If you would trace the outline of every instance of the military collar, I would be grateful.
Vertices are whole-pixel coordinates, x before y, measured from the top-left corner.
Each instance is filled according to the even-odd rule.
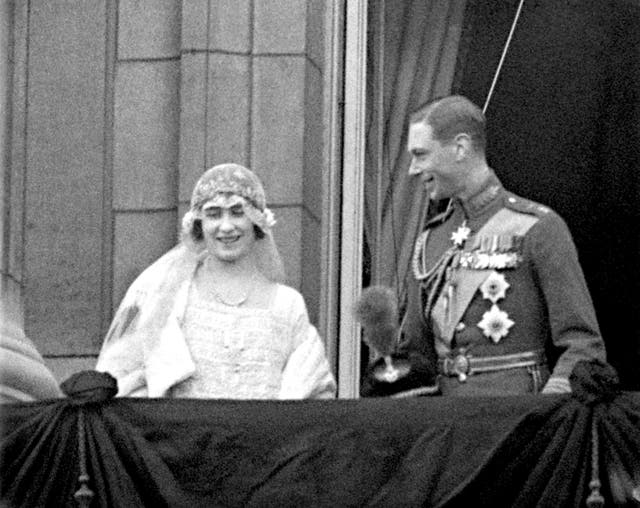
[[[466,217],[473,218],[482,215],[491,205],[495,203],[499,196],[500,192],[503,188],[501,183],[493,171],[490,169],[490,173],[485,181],[475,194],[464,200],[457,198],[454,199],[454,204],[460,207],[463,211]]]

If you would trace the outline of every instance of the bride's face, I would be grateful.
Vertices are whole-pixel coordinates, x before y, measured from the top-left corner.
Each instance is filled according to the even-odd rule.
[[[232,195],[228,197],[219,197],[205,204],[202,210],[202,229],[205,242],[209,254],[224,262],[235,262],[248,256],[254,246],[256,239],[253,223],[245,212],[243,201],[240,197]]]

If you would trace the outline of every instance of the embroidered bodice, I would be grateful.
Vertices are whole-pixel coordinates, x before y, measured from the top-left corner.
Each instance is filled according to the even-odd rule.
[[[189,294],[182,327],[187,344],[196,367],[195,374],[172,389],[172,396],[179,397],[206,398],[263,399],[276,398],[280,388],[282,373],[288,358],[296,344],[293,329],[295,324],[285,310],[291,306],[283,305],[284,292],[279,285],[274,304],[268,309],[257,309],[227,306],[218,302],[204,299],[193,286]]]

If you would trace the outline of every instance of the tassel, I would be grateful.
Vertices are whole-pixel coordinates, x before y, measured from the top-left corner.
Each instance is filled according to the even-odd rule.
[[[77,503],[80,508],[87,508],[89,507],[94,496],[94,492],[88,487],[89,477],[86,466],[86,452],[85,433],[84,408],[79,408],[78,421],[78,436],[79,458],[80,474],[78,480],[80,483],[80,488],[74,493],[74,497]]]
[[[604,498],[600,492],[601,484],[599,477],[599,439],[597,429],[597,425],[595,416],[592,416],[592,451],[591,456],[592,468],[591,480],[589,484],[590,494],[586,502],[587,508],[604,508]]]

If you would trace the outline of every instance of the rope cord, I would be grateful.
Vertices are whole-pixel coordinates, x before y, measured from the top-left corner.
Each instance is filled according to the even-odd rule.
[[[524,0],[520,0],[512,25],[499,62],[489,91],[483,107],[483,114],[485,114],[491,99],[505,59],[519,19],[524,2]]]

